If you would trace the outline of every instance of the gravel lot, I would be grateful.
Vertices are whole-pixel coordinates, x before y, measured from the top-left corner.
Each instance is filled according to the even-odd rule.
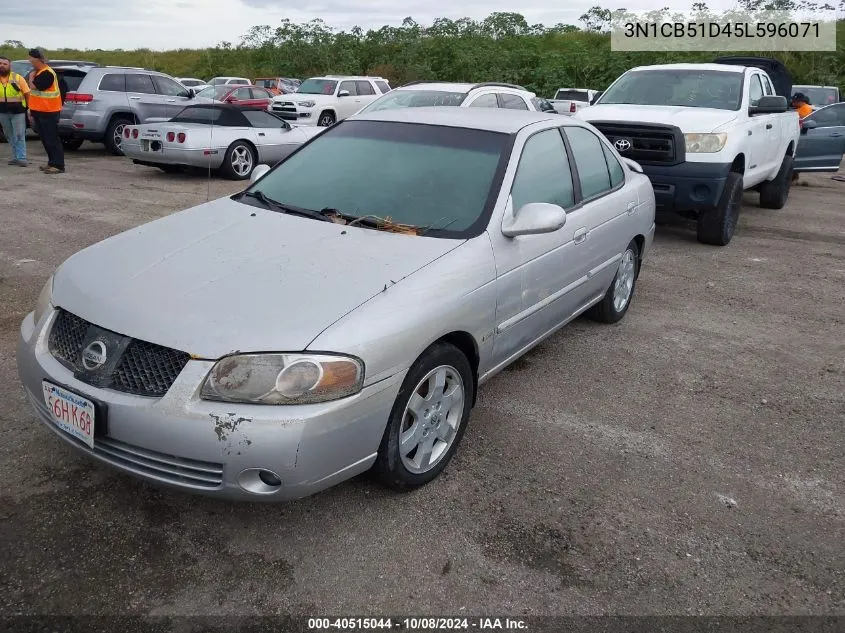
[[[808,177],[783,211],[762,210],[750,195],[733,242],[725,249],[698,245],[691,228],[676,223],[660,228],[628,316],[614,327],[576,321],[484,387],[457,457],[440,480],[412,494],[396,495],[363,477],[308,499],[283,505],[229,504],[156,488],[97,465],[61,444],[31,414],[18,383],[14,357],[19,325],[51,271],[72,253],[117,232],[242,188],[242,184],[194,175],[172,176],[107,155],[99,146],[88,144],[68,157],[68,174],[56,176],[5,165],[9,145],[0,145],[4,202],[0,246],[0,392],[2,396],[0,466],[0,612],[8,614],[379,614],[510,615],[539,614],[845,614],[845,203],[845,185],[822,175]],[[45,163],[37,140],[29,142],[34,164]]]

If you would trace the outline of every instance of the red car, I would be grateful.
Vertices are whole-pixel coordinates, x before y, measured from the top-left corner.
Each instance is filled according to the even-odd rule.
[[[273,96],[267,89],[253,85],[230,85],[209,86],[197,93],[195,98],[199,101],[206,99],[213,101],[229,103],[235,106],[249,108],[269,108]]]

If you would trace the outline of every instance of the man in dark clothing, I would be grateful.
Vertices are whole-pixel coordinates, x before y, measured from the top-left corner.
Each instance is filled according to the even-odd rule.
[[[37,49],[31,49],[29,53],[29,60],[35,69],[30,80],[30,87],[31,91],[29,101],[30,122],[37,130],[48,157],[48,165],[40,168],[45,174],[53,174],[64,173],[65,169],[63,148],[59,134],[58,125],[62,104],[62,100],[58,78],[54,70],[48,66],[42,52]]]

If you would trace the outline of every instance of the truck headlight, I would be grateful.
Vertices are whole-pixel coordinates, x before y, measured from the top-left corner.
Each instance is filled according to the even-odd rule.
[[[340,355],[298,353],[294,354],[274,353],[270,354],[245,354],[229,356],[218,361],[212,368],[202,386],[201,397],[206,400],[255,404],[309,404],[336,400],[353,395],[361,391],[364,377],[364,365],[359,359]]]
[[[46,282],[37,298],[34,310],[34,319],[36,324],[39,323],[44,314],[50,309],[52,298],[54,275],[51,275]]]
[[[305,101],[300,101],[299,100],[298,105],[306,108],[310,108],[315,106],[316,102],[313,100],[303,100]]]
[[[684,134],[686,150],[689,153],[715,153],[721,151],[725,145],[727,138],[727,133],[722,132],[720,133],[700,133]]]

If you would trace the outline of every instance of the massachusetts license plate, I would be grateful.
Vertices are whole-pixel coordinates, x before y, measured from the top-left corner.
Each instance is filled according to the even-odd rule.
[[[42,382],[45,402],[52,418],[61,429],[84,442],[93,449],[94,444],[95,404],[89,400],[46,381]]]

